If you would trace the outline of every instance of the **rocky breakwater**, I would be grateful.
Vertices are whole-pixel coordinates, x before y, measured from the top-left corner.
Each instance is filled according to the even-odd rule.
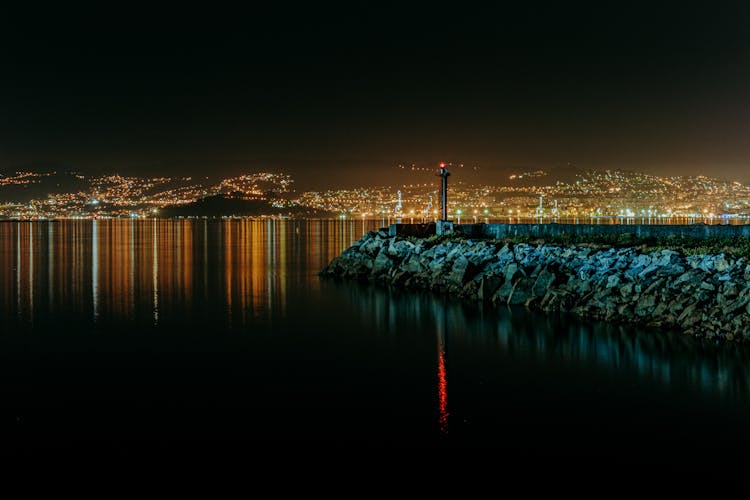
[[[648,253],[636,248],[594,248],[583,245],[567,246],[514,243],[501,240],[441,239],[434,238],[420,239],[390,236],[383,230],[376,232],[371,231],[333,260],[321,272],[322,276],[373,282],[413,290],[430,290],[471,300],[484,301],[497,305],[522,305],[536,310],[569,312],[579,316],[677,329],[693,335],[739,341],[750,338],[750,267],[742,259],[723,254],[683,255],[674,250],[664,249]]]

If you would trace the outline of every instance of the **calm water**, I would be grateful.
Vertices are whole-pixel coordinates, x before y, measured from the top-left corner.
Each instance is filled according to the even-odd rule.
[[[685,336],[529,313],[523,309],[493,310],[426,294],[405,294],[357,284],[320,280],[316,274],[330,259],[379,222],[345,221],[100,221],[0,222],[0,434],[7,452],[94,447],[112,449],[201,446],[243,449],[249,443],[264,447],[345,446],[486,446],[499,448],[499,456],[593,454],[614,457],[638,456],[640,460],[667,460],[686,451],[705,450],[743,455],[750,439],[750,354],[747,349],[702,343]]]

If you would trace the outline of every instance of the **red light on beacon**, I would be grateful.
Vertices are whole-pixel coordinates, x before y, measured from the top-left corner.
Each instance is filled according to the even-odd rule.
[[[446,164],[442,162],[439,165],[440,168],[443,169],[445,168]]]

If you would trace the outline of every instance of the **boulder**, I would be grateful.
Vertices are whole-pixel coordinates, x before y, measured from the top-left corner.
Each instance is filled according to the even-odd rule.
[[[486,263],[494,259],[494,249],[490,247],[483,243],[479,243],[473,250],[466,255],[467,259],[476,267],[481,267]]]
[[[405,239],[393,238],[388,246],[388,255],[402,259],[415,248],[415,244]]]
[[[581,295],[585,294],[591,291],[592,287],[589,280],[583,280],[576,278],[572,278],[567,284],[567,288],[571,291]]]
[[[508,298],[512,295],[513,291],[513,284],[511,281],[505,280],[502,285],[498,288],[493,297],[492,300],[495,303],[501,303],[505,304],[508,302]]]
[[[631,264],[631,268],[645,268],[652,265],[652,256],[645,254],[639,254],[634,258],[632,259]]]
[[[578,278],[582,280],[586,281],[592,278],[598,272],[598,268],[592,264],[586,263],[579,268],[577,274]]]
[[[679,252],[667,249],[666,249],[656,252],[651,255],[652,260],[652,264],[657,266],[662,267],[672,266],[680,262],[680,256]]]
[[[656,297],[653,295],[649,295],[643,294],[639,299],[637,303],[634,311],[636,315],[642,317],[648,315],[652,313],[655,307],[656,303]]]
[[[507,244],[505,244],[499,249],[495,255],[495,258],[500,261],[510,260],[514,260],[514,256],[512,248]]]
[[[429,268],[425,259],[421,256],[413,252],[402,264],[404,270],[412,274],[417,274],[422,272]]]
[[[373,264],[372,271],[373,275],[378,275],[388,271],[392,268],[394,264],[392,259],[388,256],[387,248],[382,248],[375,259]]]
[[[604,302],[608,297],[612,295],[612,288],[605,288],[598,291],[594,292],[591,298],[595,301],[600,302]]]
[[[604,285],[608,288],[613,288],[619,286],[621,282],[621,277],[617,274],[613,274],[615,275],[610,275],[607,279],[606,285]]]
[[[678,317],[677,320],[683,328],[687,328],[694,325],[699,322],[700,322],[702,318],[702,314],[698,308],[696,303],[692,303],[686,307]]]
[[[479,281],[478,294],[478,298],[481,300],[490,300],[503,282],[503,277],[495,274],[491,274],[487,275],[483,275]]]
[[[547,269],[542,269],[538,273],[531,289],[532,295],[541,297],[545,295],[550,287],[554,285],[557,279],[557,277],[555,273]]]
[[[514,262],[507,265],[504,271],[504,278],[506,282],[511,282],[516,276],[521,274],[519,265]]]
[[[656,294],[663,288],[666,281],[665,278],[660,278],[655,280],[647,286],[643,292],[645,294]]]
[[[673,288],[684,287],[688,285],[696,285],[702,282],[705,277],[705,273],[698,269],[691,269],[678,277],[672,282],[671,287]]]
[[[660,268],[660,266],[653,264],[651,264],[637,274],[638,278],[643,279],[657,272]]]
[[[376,256],[379,252],[383,244],[383,240],[377,237],[373,237],[363,242],[358,248],[359,251],[371,256]]]
[[[732,259],[728,258],[723,254],[719,254],[721,255],[717,256],[713,263],[714,269],[718,272],[723,272],[727,270],[734,263]]]
[[[471,280],[476,274],[478,267],[470,262],[465,256],[460,256],[454,262],[450,273],[446,279],[447,282],[458,285],[462,285]]]
[[[515,282],[514,286],[512,287],[510,295],[507,301],[508,304],[513,305],[518,305],[525,304],[528,299],[532,296],[532,288],[534,284],[534,279],[523,277]]]

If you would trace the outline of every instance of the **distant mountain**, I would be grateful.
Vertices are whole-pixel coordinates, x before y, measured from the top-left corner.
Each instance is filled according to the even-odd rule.
[[[0,200],[25,203],[32,199],[45,199],[48,195],[58,193],[72,193],[88,189],[89,185],[83,177],[74,172],[51,171],[49,172],[32,172],[26,177],[20,177],[18,173],[0,173]],[[10,182],[9,179],[17,179]]]
[[[231,197],[223,195],[216,195],[203,198],[193,203],[181,205],[166,206],[159,210],[159,215],[164,218],[181,217],[192,217],[249,216],[269,216],[280,215],[306,217],[314,217],[333,216],[333,214],[317,211],[304,207],[288,207],[282,208],[273,206],[267,200],[248,200],[237,197]]]
[[[564,183],[573,183],[577,180],[578,176],[582,174],[584,170],[570,163],[566,165],[561,165],[552,167],[548,169],[549,176],[552,181],[558,181]]]
[[[457,163],[448,165],[448,169],[451,175],[449,184],[482,185],[505,185],[515,187],[526,187],[544,185],[553,185],[557,182],[574,183],[584,170],[571,163],[552,166],[519,165],[515,166],[483,166]],[[381,175],[381,182],[371,185],[388,185],[393,186],[428,183],[438,184],[436,173],[438,169],[435,165],[423,164],[399,164],[397,168],[389,170],[385,175]]]

